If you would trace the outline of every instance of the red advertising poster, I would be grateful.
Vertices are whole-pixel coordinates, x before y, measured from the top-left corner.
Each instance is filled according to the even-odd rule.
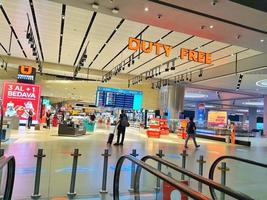
[[[20,118],[20,123],[25,123],[28,118],[28,114],[30,110],[33,112],[33,124],[34,124],[38,123],[39,117],[40,116],[39,112],[40,98],[41,90],[39,85],[27,84],[20,83],[4,82],[3,91],[3,105],[4,115],[8,117],[17,116]]]

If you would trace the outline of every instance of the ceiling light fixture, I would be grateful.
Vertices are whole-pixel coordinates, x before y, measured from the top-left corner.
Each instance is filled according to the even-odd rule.
[[[209,28],[212,29],[215,27],[212,25],[210,25]]]
[[[150,10],[149,9],[148,7],[144,7],[146,8],[144,9],[146,12]]]
[[[261,39],[260,42],[264,42],[264,39]]]
[[[119,13],[119,9],[117,8],[113,8],[112,11],[113,14],[118,14]]]
[[[257,86],[267,88],[267,79],[262,79],[264,80],[257,81],[256,84]]]
[[[93,9],[98,9],[99,8],[99,4],[97,3],[93,3],[92,6]]]

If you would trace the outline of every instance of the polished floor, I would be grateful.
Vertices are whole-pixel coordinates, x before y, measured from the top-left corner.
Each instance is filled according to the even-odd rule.
[[[142,129],[128,128],[124,146],[114,146],[108,147],[106,143],[108,135],[111,131],[104,127],[96,129],[94,133],[79,137],[61,137],[57,136],[57,129],[55,128],[49,130],[43,129],[39,131],[27,130],[22,126],[19,131],[12,131],[10,140],[2,144],[6,155],[14,155],[16,159],[16,176],[13,196],[13,200],[31,199],[30,197],[33,192],[36,161],[35,155],[40,147],[43,149],[46,156],[43,158],[40,191],[41,199],[65,199],[70,188],[70,183],[72,164],[72,157],[70,155],[76,147],[82,155],[78,159],[78,165],[75,191],[77,192],[77,199],[100,199],[100,193],[102,181],[103,163],[103,155],[104,149],[108,149],[111,154],[108,165],[108,177],[107,189],[108,193],[104,199],[111,199],[112,191],[112,184],[116,161],[122,155],[131,153],[132,149],[136,149],[139,158],[148,154],[155,155],[161,148],[165,154],[164,158],[181,166],[182,158],[180,154],[183,150],[183,146],[184,140],[173,134],[168,136],[163,136],[159,139],[155,138],[148,138]],[[186,168],[194,172],[198,173],[198,164],[196,161],[201,154],[207,162],[204,166],[204,176],[207,177],[210,166],[215,159],[222,155],[233,155],[249,159],[260,162],[267,163],[267,138],[250,138],[252,146],[248,147],[223,143],[204,139],[197,139],[201,146],[199,149],[195,149],[191,140],[187,151],[188,155],[186,163]],[[233,189],[247,194],[257,199],[267,200],[267,170],[228,160],[227,164],[230,169],[226,177],[226,185]],[[131,162],[125,162],[122,168],[120,185],[121,199],[133,199],[129,195],[131,166]],[[142,175],[141,187],[143,194],[141,199],[156,199],[155,194],[153,193],[156,183],[156,177],[145,172]],[[175,178],[179,179],[181,175],[167,168],[162,167],[162,171]],[[197,190],[197,183],[193,180],[186,178],[193,189]],[[215,180],[220,182],[220,171],[217,170]],[[210,197],[207,187],[203,186],[203,193]],[[156,166],[154,162],[149,162],[150,165]]]

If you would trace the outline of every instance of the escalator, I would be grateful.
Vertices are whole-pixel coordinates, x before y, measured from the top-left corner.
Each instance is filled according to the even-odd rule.
[[[234,166],[239,166],[240,163],[259,167],[263,169],[263,175],[266,175],[267,171],[267,165],[265,164],[245,159],[232,156],[223,156],[216,159],[209,169],[209,178],[206,178],[183,168],[169,161],[156,156],[145,156],[140,160],[130,155],[126,155],[119,158],[115,168],[113,182],[113,191],[111,194],[107,194],[86,196],[78,196],[72,199],[89,200],[108,200],[112,199],[117,200],[146,200],[150,199],[157,200],[181,200],[195,199],[199,200],[218,199],[228,200],[233,199],[245,200],[260,199],[267,199],[263,194],[263,198],[258,198],[257,194],[254,195],[247,190],[240,192],[240,188],[235,185],[225,186],[218,183],[215,170],[221,162],[226,160],[237,162]],[[1,193],[0,199],[11,200],[14,183],[15,173],[15,158],[12,156],[8,157],[2,156],[0,159],[0,168],[1,172],[0,177],[2,177],[0,181],[1,185],[0,189]],[[130,176],[129,171],[129,166],[134,166],[133,176]],[[159,171],[158,165],[161,166]],[[201,191],[199,185],[201,184]],[[232,170],[236,174],[236,171]],[[130,184],[124,184],[130,182]]]

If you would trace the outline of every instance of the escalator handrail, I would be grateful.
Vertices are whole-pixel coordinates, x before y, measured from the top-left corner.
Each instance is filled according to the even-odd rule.
[[[209,173],[209,179],[213,180],[214,178],[214,174],[216,167],[222,160],[229,159],[240,161],[246,163],[253,165],[259,166],[260,167],[267,168],[267,164],[261,163],[254,161],[242,158],[241,158],[234,156],[222,156],[218,158],[217,158],[213,163],[210,168]],[[213,198],[216,198],[216,194],[213,188],[210,187],[210,192]]]
[[[129,160],[134,163],[139,167],[144,169],[159,178],[168,183],[180,191],[184,193],[194,199],[199,200],[209,200],[211,199],[198,192],[181,183],[154,168],[142,161],[135,158],[135,157],[128,155],[123,155],[125,156],[121,156],[117,162],[114,174],[113,187],[113,199],[115,200],[119,200],[119,184],[121,168],[125,160]],[[136,195],[139,195],[139,191],[137,191]]]
[[[12,199],[12,195],[14,183],[15,175],[15,160],[14,156],[10,156],[8,157],[2,156],[0,159],[0,167],[1,171],[7,164],[7,174],[5,190],[3,199],[6,200],[10,200]]]
[[[194,173],[170,162],[156,156],[152,156],[148,155],[149,156],[144,156],[141,160],[145,162],[150,159],[151,159],[160,163],[179,172],[196,180],[200,182],[209,186],[209,188],[213,188],[219,191],[223,192],[228,195],[235,198],[235,199],[244,200],[250,200],[254,199],[245,194],[235,191],[228,187],[222,185],[214,181]],[[139,184],[141,169],[138,167],[137,166],[135,177],[135,184]],[[140,185],[136,185],[135,187],[138,191],[139,186]]]

